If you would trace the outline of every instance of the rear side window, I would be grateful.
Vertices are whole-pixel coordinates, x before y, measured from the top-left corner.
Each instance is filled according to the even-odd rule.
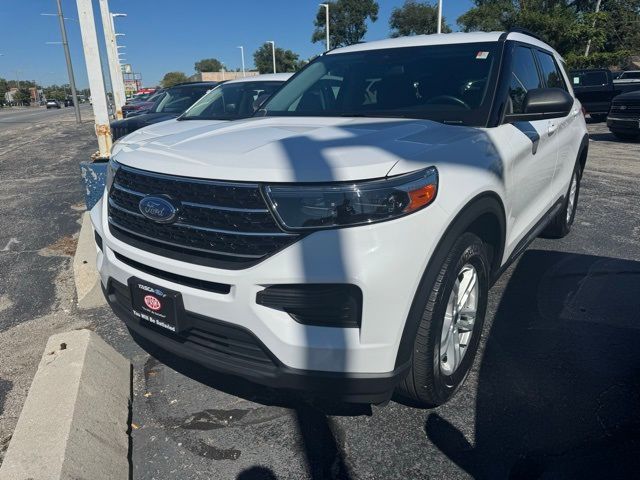
[[[526,93],[532,89],[542,88],[542,85],[531,49],[523,46],[516,46],[513,52],[511,70],[511,74],[509,90],[509,94],[511,102],[511,108],[509,113],[523,113],[523,104]]]
[[[589,72],[587,71],[585,72],[572,72],[571,76],[573,80],[573,86],[578,87],[601,86],[606,85],[609,83],[606,72],[602,71],[593,71]]]
[[[560,88],[566,90],[566,86],[561,73],[552,55],[540,51],[536,51],[544,79],[547,87],[552,88]]]

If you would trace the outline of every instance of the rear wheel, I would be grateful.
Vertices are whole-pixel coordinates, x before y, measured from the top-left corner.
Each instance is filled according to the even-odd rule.
[[[466,233],[459,237],[450,250],[433,285],[427,293],[413,349],[409,373],[398,388],[399,394],[424,407],[433,407],[446,402],[464,382],[472,366],[478,347],[485,316],[488,292],[489,264],[485,247],[481,239],[472,233]]]
[[[581,168],[580,163],[576,163],[565,199],[563,208],[559,211],[547,227],[542,231],[542,236],[550,238],[562,238],[568,234],[574,221],[579,197],[581,174]]]

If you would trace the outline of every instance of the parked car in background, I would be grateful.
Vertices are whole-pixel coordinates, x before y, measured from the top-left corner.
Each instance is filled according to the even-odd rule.
[[[611,110],[607,122],[608,129],[617,137],[626,140],[636,140],[640,139],[640,90],[637,90],[616,96],[613,100]]]
[[[165,89],[161,89],[151,94],[144,100],[137,100],[126,104],[122,106],[123,117],[127,118],[133,115],[144,113],[148,112],[160,98],[164,95]]]
[[[593,120],[600,122],[605,121],[611,107],[611,100],[616,95],[613,76],[610,70],[606,69],[584,69],[571,71],[569,75],[572,82],[573,89],[576,96],[581,102],[583,107]]]
[[[59,102],[56,100],[48,100],[46,103],[46,108],[48,109],[55,108],[60,109],[61,107],[60,102]]]
[[[156,137],[164,136],[199,128],[205,129],[217,124],[252,116],[257,108],[286,82],[294,74],[288,73],[268,74],[242,78],[222,83],[200,99],[178,118],[164,121],[140,129],[121,140],[127,144],[146,142]]]
[[[573,225],[589,140],[580,102],[574,96],[560,56],[547,44],[522,32],[478,32],[412,36],[355,44],[321,54],[287,82],[251,117],[166,136],[134,147],[118,142],[113,146],[104,196],[91,212],[97,248],[97,265],[107,300],[136,338],[220,372],[270,386],[360,403],[386,403],[395,390],[414,404],[430,407],[444,403],[460,388],[473,366],[483,327],[490,287],[539,234],[565,237]],[[228,109],[212,102],[211,117],[250,110],[247,102]]]
[[[67,107],[74,106],[74,103],[72,98],[66,98],[64,101],[64,106]]]
[[[640,82],[640,70],[629,70],[627,71],[623,71],[615,80],[616,83],[635,83]]]
[[[134,131],[149,125],[173,118],[177,117],[181,114],[206,93],[217,85],[217,82],[195,82],[191,83],[180,84],[167,89],[164,93],[145,114],[140,115],[125,119],[111,122],[111,131],[113,140],[116,140]]]

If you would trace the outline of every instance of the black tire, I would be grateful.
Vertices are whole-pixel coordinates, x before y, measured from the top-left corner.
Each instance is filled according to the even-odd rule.
[[[397,394],[407,399],[414,405],[429,408],[443,404],[460,388],[470,371],[478,348],[485,317],[489,284],[490,265],[484,244],[480,238],[471,233],[464,233],[454,243],[445,259],[433,284],[426,292],[422,309],[416,309],[421,316],[412,352],[411,364],[408,374],[398,387]],[[440,353],[441,337],[448,301],[461,270],[469,264],[475,268],[477,275],[478,288],[476,316],[467,348],[457,369],[448,376],[443,370]]]
[[[591,119],[595,122],[602,122],[606,121],[608,115],[606,114],[592,114],[590,115]]]
[[[564,200],[563,206],[546,228],[543,231],[541,235],[546,238],[561,238],[566,236],[570,231],[574,221],[579,198],[580,186],[582,174],[582,170],[579,162],[577,162],[574,168],[571,181]],[[570,205],[571,190],[575,178],[576,184],[576,190],[573,205]],[[571,211],[569,212],[570,207]]]
[[[634,134],[618,132],[611,130],[611,131],[615,137],[621,140],[630,141],[636,141],[640,140],[640,134]]]

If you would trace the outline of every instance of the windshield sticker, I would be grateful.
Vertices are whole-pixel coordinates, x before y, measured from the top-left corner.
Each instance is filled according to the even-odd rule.
[[[481,59],[483,60],[488,58],[489,54],[489,52],[485,51],[479,51],[476,56],[476,59]]]
[[[573,77],[573,83],[575,84],[579,84],[580,82],[580,81],[579,77]]]

